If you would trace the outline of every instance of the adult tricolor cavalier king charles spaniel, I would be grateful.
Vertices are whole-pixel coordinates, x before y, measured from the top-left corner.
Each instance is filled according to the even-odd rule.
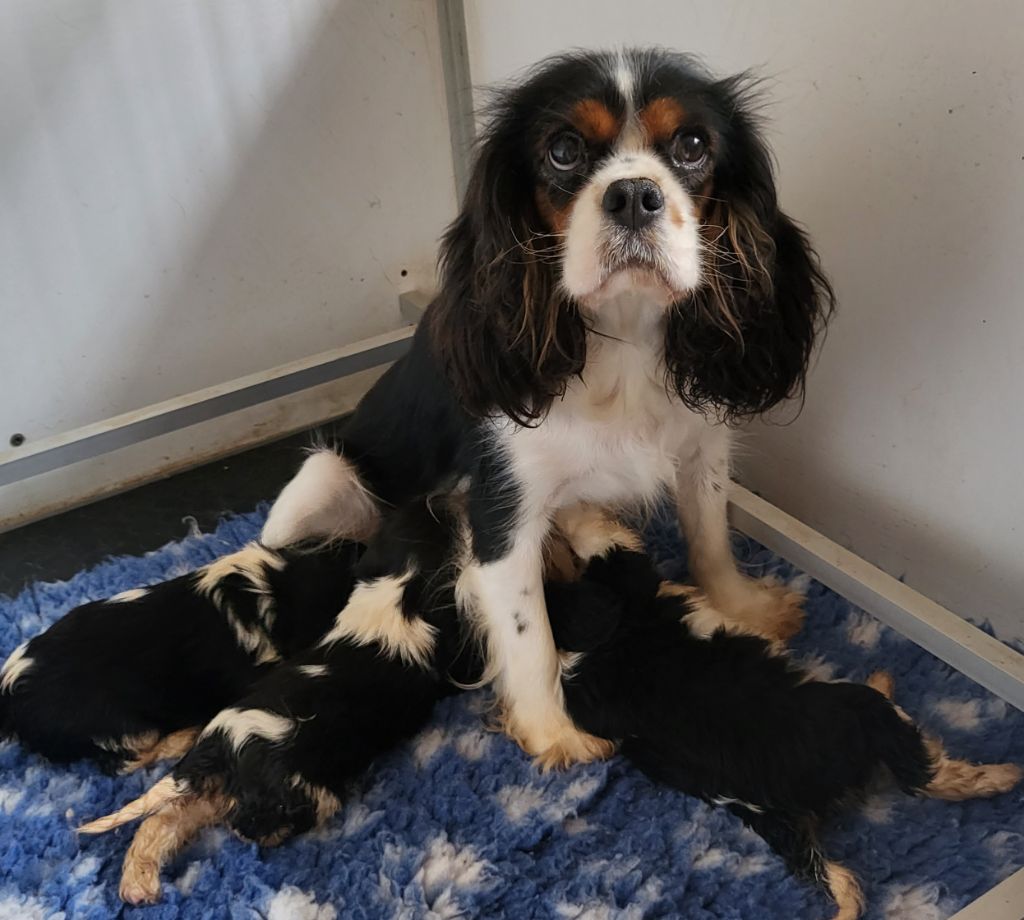
[[[457,586],[460,599],[482,623],[487,640],[488,677],[494,679],[510,734],[545,764],[590,760],[611,750],[609,743],[579,731],[566,715],[557,654],[545,609],[542,570],[552,515],[568,505],[638,506],[673,491],[690,548],[692,572],[714,605],[736,619],[787,620],[800,599],[739,574],[732,557],[725,515],[731,421],[755,415],[800,392],[816,335],[833,307],[833,294],[803,231],[779,209],[769,151],[759,133],[746,77],[714,79],[687,57],[657,49],[577,53],[548,60],[493,102],[462,209],[442,240],[440,291],[417,331],[411,351],[380,379],[339,433],[337,449],[314,452],[274,504],[261,539],[272,548],[316,537],[364,539],[375,531],[381,508],[399,505],[418,494],[463,489],[468,493],[469,553]]]

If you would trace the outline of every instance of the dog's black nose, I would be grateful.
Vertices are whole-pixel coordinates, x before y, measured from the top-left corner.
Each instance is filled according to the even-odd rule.
[[[658,185],[649,179],[620,179],[611,183],[604,194],[602,202],[603,211],[617,224],[634,231],[642,229],[654,220],[664,209],[664,197]]]

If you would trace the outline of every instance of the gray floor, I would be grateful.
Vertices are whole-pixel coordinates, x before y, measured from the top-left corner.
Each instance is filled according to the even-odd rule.
[[[252,511],[261,501],[271,500],[303,461],[302,450],[311,443],[311,433],[305,432],[259,448],[247,451],[0,535],[0,595],[13,595],[35,580],[65,580],[84,568],[94,565],[110,555],[139,554],[185,536],[189,529],[188,518],[194,518],[202,530],[210,530],[224,513]]]

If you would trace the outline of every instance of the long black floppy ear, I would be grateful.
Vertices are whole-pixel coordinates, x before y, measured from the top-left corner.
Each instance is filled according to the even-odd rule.
[[[519,125],[514,100],[505,96],[492,105],[490,126],[479,142],[476,159],[460,213],[443,237],[441,251],[441,292],[429,314],[434,345],[463,408],[476,417],[503,414],[522,424],[532,424],[544,415],[553,399],[562,394],[569,378],[582,369],[585,351],[584,327],[578,314],[559,292],[554,260],[544,254],[558,242],[547,230],[536,205],[524,125]]]
[[[666,336],[666,365],[675,389],[689,406],[728,418],[748,417],[761,413],[787,398],[802,396],[806,374],[816,339],[834,310],[834,293],[805,232],[778,208],[772,159],[750,110],[747,78],[742,76],[718,82],[714,87],[724,114],[723,160],[716,165],[711,201],[702,221],[704,271],[701,286],[689,297],[674,306]]]

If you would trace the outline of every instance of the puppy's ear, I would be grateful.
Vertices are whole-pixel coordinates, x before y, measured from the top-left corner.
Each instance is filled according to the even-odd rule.
[[[563,392],[569,378],[583,368],[585,339],[581,317],[558,291],[556,265],[549,252],[557,243],[538,212],[533,184],[534,167],[526,138],[528,126],[520,123],[514,98],[505,96],[492,106],[490,126],[482,137],[461,212],[443,237],[441,252],[441,292],[428,314],[434,346],[463,408],[476,417],[503,414],[524,425],[542,418],[552,400]]]
[[[725,417],[756,416],[786,398],[802,396],[807,369],[816,340],[834,309],[834,294],[806,234],[778,207],[771,157],[751,110],[748,78],[740,76],[714,85],[723,116],[722,160],[715,167],[712,188],[702,221],[703,278],[699,289],[673,309],[668,326],[666,348],[668,370],[677,391],[690,407],[712,410]]]

